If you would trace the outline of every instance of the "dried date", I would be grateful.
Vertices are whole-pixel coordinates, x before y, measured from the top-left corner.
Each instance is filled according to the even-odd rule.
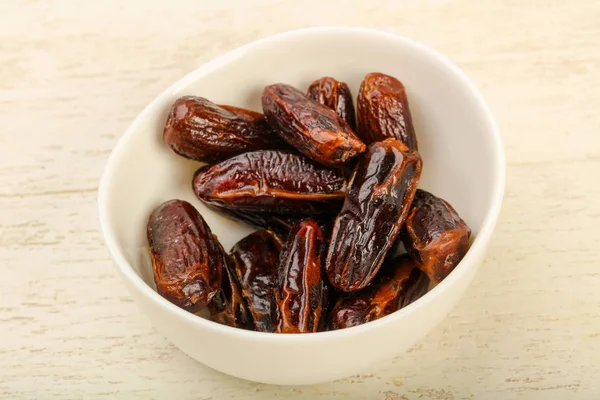
[[[277,282],[275,288],[275,299],[278,306],[276,316],[277,320],[276,333],[297,333],[316,332],[324,328],[326,321],[327,299],[327,286],[323,279],[322,268],[324,248],[324,237],[318,224],[311,220],[303,220],[293,228],[281,254]]]
[[[202,97],[185,96],[178,99],[173,105],[168,116],[163,135],[164,142],[176,153],[184,157],[195,160],[210,163],[225,159],[251,150],[279,148],[282,142],[267,125],[264,119],[257,116],[252,117],[252,111],[239,109],[235,112],[217,105]]]
[[[231,250],[231,258],[241,285],[241,292],[254,321],[254,330],[264,332],[271,332],[275,331],[274,312],[275,305],[274,290],[274,284],[277,274],[277,270],[282,243],[280,238],[273,232],[268,230],[261,230],[253,233],[239,241]]]
[[[250,124],[256,124],[261,125],[266,124],[266,120],[263,114],[258,112],[253,111],[248,109],[227,105],[220,104],[217,106],[231,112],[245,121]]]
[[[395,78],[381,73],[371,73],[366,75],[360,87],[357,102],[358,135],[366,144],[391,138],[399,140],[412,150],[418,150],[417,141],[405,89],[402,83]]]
[[[469,245],[470,229],[450,204],[444,200],[424,190],[418,189],[405,225],[401,233],[400,237],[406,249],[416,263],[429,277],[433,281],[437,283],[444,279],[458,264],[467,252]]]
[[[326,269],[330,283],[337,288],[348,292],[357,291],[367,286],[380,268],[388,251],[394,243],[407,217],[421,173],[422,163],[420,155],[415,151],[410,151],[400,141],[393,139],[388,139],[370,145],[365,154],[359,161],[354,171],[343,207],[335,222],[326,261]]]
[[[248,310],[236,272],[233,267],[233,262],[230,258],[226,257],[226,261],[223,266],[223,275],[221,287],[208,306],[211,320],[221,324],[244,329],[252,329],[254,325],[250,314]]]
[[[329,166],[338,167],[365,151],[365,145],[355,134],[347,123],[328,107],[312,100],[298,90],[289,85],[281,84],[266,86],[263,93],[262,100],[263,111],[269,124],[275,128],[280,136],[296,149],[319,163]]]
[[[400,309],[414,301],[426,293],[429,285],[429,278],[418,269],[408,255],[405,254],[386,263],[377,277],[366,289],[360,292],[348,294],[337,301],[330,314],[329,329],[333,330],[351,327],[375,320],[390,314]]]
[[[208,167],[203,167],[197,171],[193,181],[193,187],[197,196],[210,207],[218,211],[225,209],[233,212],[229,214],[258,212],[265,213],[274,213],[279,215],[296,216],[333,213],[339,211],[344,198],[347,184],[342,172],[318,165],[302,155],[287,152],[266,150],[245,153]]]
[[[227,105],[219,105],[219,107],[231,112],[241,118],[257,131],[262,132],[262,137],[268,138],[270,142],[269,146],[263,145],[256,149],[286,149],[291,150],[291,148],[277,133],[268,123],[265,117],[262,113],[257,112],[243,108]]]
[[[313,82],[309,87],[307,93],[308,97],[317,102],[330,108],[350,126],[353,131],[356,131],[355,111],[351,92],[347,84],[336,80],[330,77],[324,77]]]
[[[150,216],[147,227],[147,236],[155,281],[158,293],[174,304],[191,312],[197,312],[206,306],[219,290],[221,284],[222,270],[225,260],[221,246],[202,217],[192,205],[182,200],[172,200],[164,203],[154,210]]]

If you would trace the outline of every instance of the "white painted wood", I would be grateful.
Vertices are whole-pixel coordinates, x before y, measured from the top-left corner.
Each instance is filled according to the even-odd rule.
[[[578,1],[544,0],[486,2],[474,0],[341,1],[173,1],[52,1],[4,1],[0,3],[0,320],[0,398],[21,399],[113,398],[136,399],[165,398],[225,399],[330,398],[365,399],[591,399],[600,397],[600,160],[600,4],[593,0]],[[307,387],[276,387],[245,382],[214,372],[183,355],[153,330],[131,301],[104,248],[98,228],[95,199],[98,181],[107,157],[121,133],[144,105],[173,81],[210,58],[258,38],[289,29],[329,23],[376,27],[418,39],[446,53],[475,80],[492,106],[504,136],[509,171],[505,205],[486,261],[462,301],[442,325],[405,355],[366,374],[329,384]]]

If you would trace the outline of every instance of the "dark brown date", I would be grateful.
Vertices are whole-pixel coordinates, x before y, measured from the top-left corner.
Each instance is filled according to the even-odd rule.
[[[324,77],[313,82],[309,87],[307,93],[309,98],[334,110],[338,116],[342,118],[355,132],[356,130],[355,112],[352,95],[347,84],[336,80],[330,77]]]
[[[298,90],[289,85],[281,84],[276,84],[265,87],[262,98],[263,111],[269,124],[275,128],[280,136],[299,151],[316,161],[327,166],[339,167],[365,150],[365,146],[355,134],[347,123],[328,107],[312,100]]]
[[[424,190],[419,189],[416,193],[410,212],[400,236],[404,246],[415,262],[429,277],[433,281],[437,283],[444,279],[456,266],[461,260],[468,250],[471,231],[452,206],[444,200]]]
[[[234,267],[233,261],[227,256],[226,261],[223,267],[223,276],[221,288],[213,298],[208,307],[210,311],[210,319],[221,324],[244,329],[252,329],[254,325],[246,304]]]
[[[418,152],[409,150],[395,138],[370,144],[365,154],[359,161],[354,171],[343,207],[334,224],[326,262],[326,269],[330,283],[335,287],[347,292],[357,291],[367,286],[379,269],[388,251],[394,243],[407,217],[421,173],[422,161]]]
[[[412,150],[418,150],[417,141],[405,89],[402,83],[395,78],[381,73],[371,73],[366,75],[360,87],[357,102],[358,135],[366,144],[391,138],[399,140]]]
[[[333,330],[351,327],[375,320],[390,314],[400,309],[414,301],[426,293],[429,285],[429,278],[416,267],[412,260],[405,254],[386,263],[381,272],[368,288],[361,292],[349,294],[337,301],[330,314],[329,329]]]
[[[268,147],[263,146],[257,149],[265,148],[266,149],[287,149],[291,150],[291,148],[277,133],[268,123],[264,115],[261,113],[246,109],[228,105],[219,105],[219,107],[231,112],[241,118],[257,131],[262,132],[262,136],[269,139],[270,143]]]
[[[277,320],[276,333],[297,333],[316,332],[324,327],[326,320],[327,298],[327,287],[322,275],[322,263],[324,251],[324,237],[318,224],[311,220],[303,220],[293,228],[281,254],[277,282],[275,288],[275,297],[277,304]]]
[[[245,300],[254,322],[254,330],[264,332],[271,332],[275,331],[274,310],[276,306],[274,295],[274,287],[282,244],[281,240],[274,232],[267,230],[261,230],[253,233],[239,241],[231,250],[231,258],[241,285],[241,292]]]
[[[147,227],[147,235],[152,263],[154,278],[158,293],[174,304],[191,312],[197,312],[206,306],[219,290],[221,284],[222,270],[225,260],[225,256],[219,243],[202,217],[192,205],[182,200],[172,200],[164,203],[154,210],[150,216]]]
[[[240,117],[241,111],[236,113],[215,104],[204,98],[191,96],[185,96],[178,99],[172,106],[164,129],[163,140],[174,152],[186,158],[209,163],[225,159],[251,150],[279,148],[282,142],[266,124],[264,119],[259,119],[251,123],[251,111],[244,110],[246,116]]]
[[[290,216],[300,216],[338,212],[344,199],[347,183],[342,173],[319,165],[301,155],[287,152],[266,150],[245,153],[208,167],[203,167],[197,171],[193,181],[193,187],[197,196],[210,207],[217,210],[226,209],[247,214],[252,212],[271,213]]]

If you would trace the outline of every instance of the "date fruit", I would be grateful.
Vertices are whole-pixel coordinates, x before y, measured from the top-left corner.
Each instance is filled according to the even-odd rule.
[[[155,283],[159,294],[174,304],[191,312],[197,312],[205,307],[219,290],[221,284],[222,270],[225,260],[225,256],[219,243],[202,217],[190,203],[180,200],[172,200],[164,203],[154,210],[150,216],[147,227],[147,236],[149,244]]]
[[[276,333],[297,333],[316,332],[324,327],[326,321],[327,299],[327,287],[322,275],[322,263],[324,251],[324,237],[318,224],[311,220],[304,220],[294,227],[281,253],[277,281],[275,288],[275,297],[277,304],[277,320]]]
[[[239,281],[233,266],[233,262],[230,258],[226,257],[226,261],[223,266],[223,276],[221,288],[213,298],[208,306],[211,320],[221,324],[244,329],[252,329],[254,325],[243,296]]]
[[[283,84],[276,84],[265,87],[262,98],[263,111],[268,123],[276,129],[279,135],[296,149],[319,163],[329,166],[338,167],[365,151],[365,144],[355,135],[350,126],[331,109],[324,105],[312,100],[298,90],[289,85]]]
[[[330,330],[346,328],[370,322],[390,314],[413,302],[427,292],[429,284],[429,278],[418,269],[408,255],[405,254],[386,263],[381,272],[368,288],[358,293],[349,294],[337,301],[330,314],[329,326]]]
[[[462,259],[468,250],[471,230],[449,203],[442,199],[424,190],[418,189],[405,225],[401,233],[400,237],[406,249],[420,269],[427,274],[432,281],[438,283],[450,273]]]
[[[395,78],[381,73],[369,73],[365,77],[360,87],[357,102],[358,135],[366,144],[391,138],[399,140],[412,150],[418,150],[416,137],[405,89],[402,83]]]
[[[218,210],[226,209],[235,213],[239,211],[246,214],[254,212],[269,213],[291,216],[303,216],[338,212],[344,199],[347,184],[342,172],[318,165],[302,155],[280,151],[264,150],[241,154],[211,166],[201,168],[197,171],[193,181],[193,187],[198,198],[212,208]]]
[[[334,110],[338,116],[342,118],[351,128],[351,129],[356,132],[355,112],[352,95],[347,84],[336,80],[330,77],[324,77],[313,82],[309,87],[307,93],[309,98]]]
[[[326,262],[326,269],[329,281],[333,286],[347,292],[357,291],[367,286],[380,268],[388,251],[394,243],[407,217],[421,175],[422,161],[418,152],[408,150],[400,141],[393,139],[388,139],[382,142],[375,142],[369,146],[364,156],[359,160],[352,177],[343,207],[334,224]]]
[[[235,273],[239,279],[241,286],[241,293],[253,318],[255,331],[270,332],[275,331],[274,310],[276,306],[274,295],[274,285],[277,274],[280,252],[283,244],[276,234],[268,230],[260,230],[249,235],[238,242],[232,249],[230,254],[235,268]]]
[[[171,109],[164,129],[163,140],[174,152],[184,157],[199,161],[211,163],[252,150],[277,148],[282,142],[267,124],[260,119],[250,122],[252,112],[248,110],[233,112],[217,105],[202,97],[184,96],[175,101]],[[246,116],[240,116],[244,112]]]
[[[245,121],[252,127],[260,132],[263,132],[263,137],[268,138],[271,144],[267,147],[263,146],[259,148],[272,149],[291,149],[290,147],[277,133],[268,123],[265,117],[262,113],[257,112],[243,108],[227,105],[219,105],[219,107],[231,112]]]

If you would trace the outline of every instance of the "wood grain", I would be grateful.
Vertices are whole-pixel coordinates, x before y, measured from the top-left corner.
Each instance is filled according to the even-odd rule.
[[[500,1],[459,0],[351,1],[262,1],[78,2],[74,0],[6,2],[0,3],[0,178],[0,398],[15,399],[121,398],[126,399],[222,399],[335,398],[358,399],[596,399],[600,394],[600,286],[599,254],[600,242],[600,52],[600,4],[593,0],[570,2],[560,0]],[[477,279],[449,317],[430,335],[404,355],[368,373],[328,384],[306,387],[278,387],[249,383],[219,374],[190,359],[157,334],[137,310],[111,264],[98,229],[95,193],[107,156],[126,127],[147,102],[180,76],[219,54],[253,40],[293,28],[330,24],[363,25],[399,33],[425,42],[447,54],[471,76],[489,100],[503,133],[508,165],[507,193],[497,232]]]

